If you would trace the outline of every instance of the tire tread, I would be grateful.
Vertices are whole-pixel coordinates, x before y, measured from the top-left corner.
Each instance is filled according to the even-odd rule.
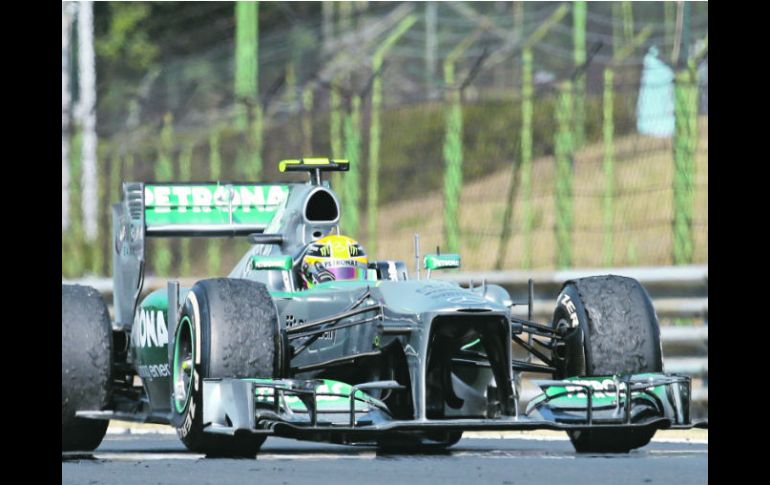
[[[100,293],[91,287],[78,285],[62,285],[62,451],[89,451],[98,447],[104,437],[109,421],[77,418],[74,413],[79,410],[101,410],[109,404],[112,360],[112,331],[109,313]]]

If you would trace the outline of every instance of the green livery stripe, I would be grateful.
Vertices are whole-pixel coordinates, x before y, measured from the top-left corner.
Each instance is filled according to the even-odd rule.
[[[140,304],[141,308],[149,310],[162,311],[166,313],[168,304],[167,291],[164,287],[164,289],[159,289],[154,291],[145,297]]]
[[[213,184],[180,184],[158,185],[147,184],[144,189],[145,207],[145,222],[148,227],[189,225],[190,226],[232,226],[245,225],[264,228],[271,222],[276,213],[286,203],[290,188],[286,185]]]
[[[336,412],[345,413],[350,411],[350,401],[349,396],[353,387],[343,382],[325,379],[316,386],[316,399],[318,412]],[[270,379],[245,379],[256,383],[255,392],[255,402],[265,404],[272,404],[274,388],[270,387],[261,387],[257,384],[263,383],[267,384],[274,381]],[[360,411],[365,411],[372,406],[386,408],[384,403],[359,390],[355,394],[355,410]],[[297,395],[287,391],[282,394],[282,403],[294,412],[307,412],[307,408]]]
[[[604,377],[575,377],[564,379],[581,385],[569,386],[549,386],[544,388],[544,392],[532,400],[528,407],[531,407],[549,398],[549,405],[553,407],[587,407],[587,400],[586,390],[582,385],[587,385],[593,387],[592,400],[592,406],[598,407],[616,405],[616,393],[614,389],[615,383],[611,376]],[[649,391],[657,395],[665,396],[666,385],[650,386]],[[620,385],[620,395],[621,403],[625,401],[625,385],[621,380]],[[658,374],[639,374],[632,376],[636,379],[656,376]],[[645,395],[640,391],[632,391],[634,398]]]

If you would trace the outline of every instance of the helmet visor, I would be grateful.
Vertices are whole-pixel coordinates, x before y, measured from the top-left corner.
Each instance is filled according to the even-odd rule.
[[[343,267],[332,267],[326,268],[326,272],[327,271],[334,275],[334,279],[337,281],[356,280],[366,280],[367,273],[365,268],[356,267],[350,266],[345,266]]]

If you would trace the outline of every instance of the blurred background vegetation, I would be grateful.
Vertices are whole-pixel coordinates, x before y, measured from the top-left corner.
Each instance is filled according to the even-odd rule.
[[[375,257],[410,260],[412,234],[419,232],[424,245],[461,251],[465,269],[495,269],[661,265],[708,262],[708,3],[679,2],[93,2],[91,19],[82,13],[90,2],[63,2],[63,179],[62,276],[111,275],[111,204],[120,199],[120,182],[155,180],[305,180],[277,174],[278,160],[306,156],[349,157],[355,170],[331,180],[343,203],[342,231],[359,239]],[[150,241],[148,274],[224,275],[248,246],[244,240]],[[95,96],[95,158],[87,155],[88,124],[86,90]],[[87,68],[86,20],[92,26],[94,85],[88,86]],[[91,233],[83,228],[89,217],[95,221]]]

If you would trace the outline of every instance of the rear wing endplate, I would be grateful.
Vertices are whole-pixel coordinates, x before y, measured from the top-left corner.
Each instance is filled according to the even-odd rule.
[[[134,182],[123,184],[123,200],[112,206],[113,220],[114,306],[116,323],[125,327],[130,326],[142,286],[145,262],[145,237],[204,237],[241,236],[263,232],[284,207],[289,196],[290,186],[286,184],[234,183],[147,183]]]

